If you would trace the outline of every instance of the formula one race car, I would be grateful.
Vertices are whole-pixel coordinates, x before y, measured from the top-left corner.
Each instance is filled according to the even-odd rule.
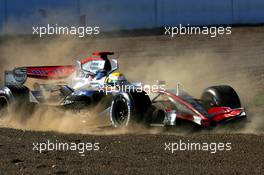
[[[60,108],[67,109],[79,110],[92,108],[100,106],[101,111],[98,112],[98,116],[110,116],[111,120],[114,124],[115,120],[109,114],[109,112],[120,114],[119,105],[115,106],[119,103],[118,95],[127,90],[123,87],[134,89],[140,86],[134,83],[129,83],[126,79],[123,74],[117,71],[118,67],[117,60],[108,58],[109,55],[113,55],[113,52],[95,52],[92,57],[87,58],[82,61],[76,61],[76,65],[50,66],[19,67],[9,71],[5,71],[5,85],[0,88],[0,116],[4,116],[11,107],[17,109],[24,109],[21,111],[31,111],[34,106],[45,105],[60,107]],[[145,111],[145,107],[151,103],[148,96],[147,97],[143,91],[139,92],[131,92],[130,95],[137,107],[136,106],[135,114],[140,117]],[[38,81],[33,84],[26,85],[28,79],[34,79]],[[124,109],[120,105],[120,109]]]
[[[179,88],[175,90],[166,90],[163,83],[159,83],[154,89],[147,88],[141,83],[131,83],[125,78],[123,74],[117,71],[118,67],[117,60],[108,58],[108,55],[113,55],[113,52],[96,52],[92,58],[87,58],[81,62],[77,60],[76,65],[54,66],[20,67],[10,71],[5,71],[5,85],[0,90],[0,116],[5,114],[11,106],[18,108],[25,107],[29,108],[33,105],[47,104],[68,109],[80,109],[94,108],[98,103],[101,107],[98,116],[108,116],[113,127],[121,127],[130,126],[134,123],[140,123],[148,125],[157,124],[164,126],[169,125],[177,125],[177,120],[186,121],[190,121],[201,126],[212,126],[220,122],[239,119],[246,116],[245,110],[241,106],[239,98],[234,89],[229,86],[215,86],[207,88],[202,94],[201,99],[195,99]],[[34,83],[31,89],[24,85],[28,77],[46,82],[53,81],[52,83]]]

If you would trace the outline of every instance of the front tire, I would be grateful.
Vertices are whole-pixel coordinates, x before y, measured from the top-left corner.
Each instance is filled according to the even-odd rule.
[[[135,123],[140,123],[143,121],[143,117],[151,103],[151,102],[149,98],[146,94],[145,92],[134,92],[130,93],[122,92],[117,94],[113,97],[113,99],[111,104],[110,113],[110,118],[111,122],[114,127],[126,127],[131,125]]]
[[[239,97],[234,89],[230,86],[226,85],[221,85],[223,86],[213,86],[205,89],[202,94],[201,97],[201,101],[203,105],[207,110],[213,107],[221,106],[228,107],[233,108],[231,109],[239,108],[241,107],[241,103]]]

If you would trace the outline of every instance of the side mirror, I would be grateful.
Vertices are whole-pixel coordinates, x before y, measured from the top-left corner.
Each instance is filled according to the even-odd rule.
[[[81,62],[80,61],[76,61],[75,65],[77,69],[77,70],[81,70],[82,68]]]

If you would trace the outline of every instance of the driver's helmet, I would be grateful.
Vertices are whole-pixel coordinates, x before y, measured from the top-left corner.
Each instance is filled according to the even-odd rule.
[[[112,84],[116,83],[125,82],[127,81],[125,77],[122,73],[118,72],[113,72],[115,73],[111,73],[105,80],[106,83],[108,84]]]
[[[107,71],[105,70],[99,70],[97,71],[95,76],[96,80],[99,80],[105,77],[106,77],[107,73]]]

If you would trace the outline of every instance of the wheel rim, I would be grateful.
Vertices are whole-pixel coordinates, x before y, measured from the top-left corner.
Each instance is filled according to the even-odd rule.
[[[114,115],[114,120],[117,124],[122,126],[125,125],[126,125],[129,115],[129,111],[126,100],[124,98],[120,97],[116,100],[115,104]]]

